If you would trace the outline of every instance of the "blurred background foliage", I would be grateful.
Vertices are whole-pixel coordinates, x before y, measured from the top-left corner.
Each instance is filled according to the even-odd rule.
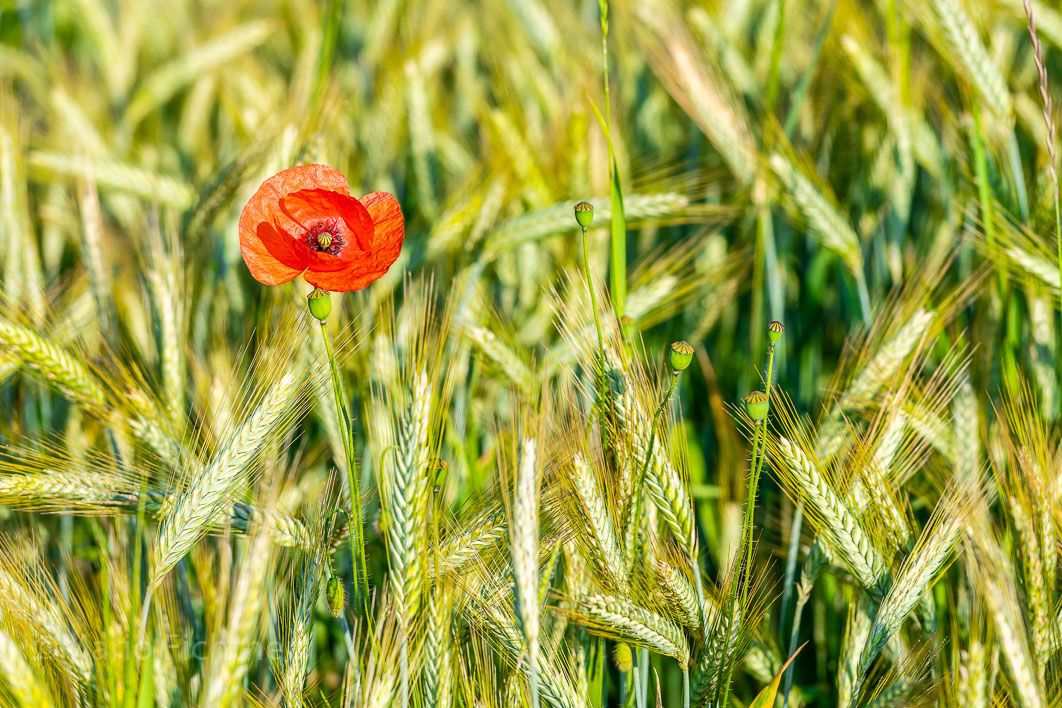
[[[437,293],[453,297],[453,332],[465,345],[447,412],[447,502],[455,509],[490,484],[497,450],[490,423],[512,407],[511,390],[532,390],[573,364],[571,348],[560,333],[557,302],[579,302],[581,247],[570,206],[584,198],[596,205],[590,264],[600,283],[609,274],[609,147],[594,110],[606,110],[602,61],[608,62],[611,134],[623,191],[627,269],[626,317],[656,368],[671,340],[688,339],[698,354],[679,391],[690,480],[710,568],[720,568],[740,522],[747,440],[730,413],[742,393],[758,385],[769,319],[786,323],[774,378],[800,411],[816,417],[880,344],[920,307],[939,308],[935,360],[965,342],[983,415],[1010,374],[1027,376],[1045,421],[1058,420],[1057,328],[1059,275],[1055,259],[1052,160],[1026,17],[1018,0],[619,1],[608,6],[608,53],[603,57],[599,3],[585,0],[332,0],[5,0],[0,3],[0,246],[4,318],[48,337],[208,430],[231,414],[221,393],[234,371],[255,381],[245,353],[267,338],[277,311],[299,307],[301,287],[264,288],[251,279],[240,259],[235,223],[241,206],[264,178],[293,163],[326,162],[347,174],[354,194],[386,189],[398,195],[406,218],[406,248],[389,275],[364,292],[333,299],[347,330],[344,369],[352,383],[363,478],[371,478],[375,461],[363,439],[373,414],[372,382],[386,381],[385,347],[374,338],[393,294],[401,303],[404,274],[433,279]],[[38,381],[13,349],[0,352],[0,437],[10,444],[60,433],[98,445],[93,423]],[[835,582],[817,594],[799,683],[827,697],[847,611]],[[764,482],[762,541],[779,556],[768,585],[781,583],[794,508],[772,479]],[[301,486],[313,490],[329,469],[327,406],[296,445]],[[1033,2],[1052,96],[1062,47],[1062,14],[1053,4]],[[31,528],[56,550],[70,541],[70,518],[6,513],[5,531]],[[166,374],[165,338],[177,338],[182,375]],[[317,502],[295,496],[292,511]]]

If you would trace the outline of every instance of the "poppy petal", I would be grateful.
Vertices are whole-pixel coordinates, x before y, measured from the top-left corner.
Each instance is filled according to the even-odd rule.
[[[277,229],[273,224],[261,221],[252,235],[245,235],[245,231],[241,228],[240,235],[240,245],[242,257],[253,277],[260,282],[267,285],[276,285],[290,281],[302,273],[306,266],[294,240]]]
[[[304,277],[307,282],[316,287],[335,292],[357,291],[363,289],[383,276],[394,261],[383,263],[379,261],[361,260],[352,264],[345,269],[337,271],[305,271]]]
[[[327,190],[313,189],[300,191],[285,195],[280,201],[280,206],[283,212],[304,231],[309,229],[310,222],[318,219],[340,217],[345,223],[348,231],[353,237],[338,257],[348,260],[351,256],[348,251],[367,251],[372,247],[374,230],[373,219],[364,205],[358,200],[350,196]]]
[[[294,167],[282,171],[263,182],[241,212],[240,225],[241,238],[245,232],[253,236],[260,222],[272,222],[280,213],[280,199],[290,193],[308,189],[328,190],[349,196],[349,189],[345,176],[340,172],[325,165],[312,164]],[[292,236],[296,235],[293,222],[288,221],[287,217],[282,217],[278,224],[281,229],[288,232]]]
[[[308,283],[321,288],[334,291],[350,291],[362,289],[383,276],[399,256],[404,236],[404,223],[400,207],[394,196],[385,192],[375,192],[359,199],[373,218],[375,231],[372,250],[342,270],[327,272],[316,271],[311,267],[304,276]]]
[[[374,192],[363,196],[359,200],[365,207],[372,218],[375,230],[373,248],[374,252],[382,247],[396,250],[396,259],[404,237],[404,220],[398,200],[392,194],[385,192]]]

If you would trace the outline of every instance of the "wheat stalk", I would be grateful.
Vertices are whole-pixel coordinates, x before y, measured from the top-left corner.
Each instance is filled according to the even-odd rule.
[[[621,392],[613,396],[617,425],[621,432],[621,439],[628,448],[630,470],[621,482],[620,493],[624,496],[630,496],[629,486],[638,470],[646,469],[645,483],[652,499],[662,515],[665,522],[689,558],[696,558],[696,536],[687,486],[668,458],[663,444],[653,446],[651,459],[647,460],[649,456],[650,422],[652,418],[641,408],[631,381],[627,376]],[[629,559],[631,551],[629,547],[633,540],[632,529],[627,529],[625,543]]]
[[[957,701],[962,705],[976,706],[986,704],[988,696],[988,676],[986,650],[984,644],[977,640],[972,640],[967,650],[961,652],[960,657],[961,661],[957,674],[958,684],[956,692]]]
[[[245,481],[247,472],[254,464],[261,450],[282,425],[301,389],[302,378],[294,373],[286,373],[267,393],[260,404],[210,463],[199,467],[182,493],[162,509],[160,526],[155,546],[152,551],[152,572],[150,586],[155,588],[168,572],[214,524],[224,517],[226,507],[231,503]]]
[[[598,630],[633,644],[644,647],[673,658],[684,668],[690,664],[690,649],[685,635],[677,625],[664,617],[622,598],[610,596],[592,594],[580,600],[580,608],[585,614],[589,624]]]
[[[1013,109],[1010,93],[1005,80],[985,48],[971,19],[958,0],[933,0],[931,6],[941,26],[950,58],[954,58],[965,72],[965,76],[975,88],[982,99],[998,117],[1011,120]]]
[[[1017,498],[1011,496],[1008,500],[1012,520],[1019,540],[1024,569],[1030,614],[1032,639],[1041,681],[1046,667],[1046,663],[1050,650],[1048,637],[1053,617],[1050,598],[1045,581],[1044,557],[1040,549],[1040,540],[1038,534],[1034,529],[1032,520]],[[1049,536],[1046,541],[1053,544],[1053,539]]]
[[[837,703],[839,707],[855,706],[858,699],[857,689],[861,682],[860,658],[871,630],[871,616],[860,608],[850,607],[838,673],[838,698]]]
[[[1041,100],[1042,114],[1046,130],[1046,145],[1048,152],[1048,175],[1053,188],[1054,216],[1056,235],[1056,253],[1058,276],[1062,279],[1062,223],[1060,223],[1060,206],[1059,183],[1056,164],[1056,150],[1055,141],[1056,133],[1051,96],[1048,87],[1048,77],[1043,58],[1043,53],[1037,32],[1033,11],[1029,0],[1023,0],[1023,5],[1027,19],[1029,33],[1034,52],[1034,62],[1036,66],[1039,80],[1038,86]]]
[[[53,657],[58,667],[68,675],[77,693],[87,692],[92,676],[92,658],[72,631],[59,607],[43,596],[41,589],[16,572],[16,562],[5,549],[3,562],[0,566],[0,618],[6,628],[22,630],[21,635],[39,644],[41,648]]]
[[[451,605],[453,595],[452,588],[444,584],[437,584],[430,596],[425,627],[423,672],[424,694],[424,704],[426,708],[449,708],[452,702],[453,684],[453,661]]]
[[[85,159],[85,166],[83,183],[79,189],[79,204],[82,217],[83,229],[82,246],[85,252],[85,259],[89,272],[97,313],[101,328],[106,331],[111,328],[111,304],[113,296],[112,279],[104,264],[103,247],[103,218],[100,207],[99,198],[89,162]]]
[[[314,608],[319,594],[323,560],[321,556],[321,544],[315,544],[316,548],[303,556],[295,577],[295,591],[291,606],[283,616],[287,634],[279,683],[286,703],[291,708],[302,706],[307,666],[309,660]]]
[[[740,606],[733,606],[731,611],[720,613],[708,637],[694,673],[692,697],[694,704],[703,708],[709,708],[719,686],[720,678],[724,676],[737,657],[738,647],[742,638],[742,618],[744,614]]]
[[[188,51],[184,54],[158,68],[144,80],[139,89],[131,98],[125,110],[125,119],[129,125],[134,126],[154,109],[176,93],[185,85],[212,68],[224,63],[266,41],[276,28],[269,21],[257,20],[240,26]]]
[[[387,539],[392,598],[402,614],[402,626],[407,628],[419,612],[422,577],[422,552],[427,530],[426,520],[428,492],[427,468],[430,457],[430,412],[432,388],[426,374],[420,373],[415,377],[409,405],[404,419],[397,428],[394,463],[384,481],[386,492],[382,499],[387,517]]]
[[[103,408],[105,395],[97,379],[90,371],[74,354],[25,327],[0,318],[0,343],[6,349],[15,353],[20,361],[45,381],[54,385],[72,400],[95,409]]]
[[[693,38],[689,34],[685,20],[670,3],[657,0],[636,6],[635,36],[648,55],[648,60],[664,83],[669,93],[708,138],[725,161],[727,166],[743,185],[751,184],[756,173],[755,161],[756,149],[742,103],[730,94],[729,88],[703,59]]]
[[[208,658],[205,687],[201,704],[213,708],[225,708],[236,703],[242,692],[243,681],[249,669],[254,639],[254,630],[261,614],[263,593],[271,566],[270,554],[273,541],[274,523],[272,516],[267,513],[248,544],[232,590],[228,615],[217,644]]]
[[[879,606],[859,661],[858,681],[852,695],[857,698],[861,680],[886,644],[899,629],[901,625],[926,594],[937,574],[955,546],[963,530],[968,502],[964,497],[968,490],[961,488],[947,491],[935,513],[935,517],[920,538],[897,574],[889,591]]]
[[[690,580],[682,572],[661,560],[657,560],[655,564],[656,573],[659,578],[666,597],[670,600],[669,605],[673,612],[673,616],[692,632],[700,632],[702,628],[702,614],[698,600],[696,590]],[[709,616],[706,621],[711,622],[713,618]]]
[[[847,220],[839,212],[834,202],[817,188],[813,181],[806,176],[788,159],[780,154],[770,156],[769,163],[775,175],[790,194],[823,246],[837,254],[857,279],[862,278],[862,267],[863,259],[859,239]]]
[[[968,527],[968,533],[972,531],[977,550],[975,558],[966,557],[972,561],[982,590],[981,594],[993,625],[1003,658],[1010,671],[1018,702],[1026,708],[1039,708],[1045,705],[1035,663],[1030,653],[1026,628],[1017,605],[1017,592],[1013,582],[1014,578],[1013,570],[993,538],[987,520],[982,517]]]
[[[606,501],[601,492],[596,479],[585,458],[581,453],[576,453],[571,460],[569,479],[579,505],[577,520],[585,528],[586,534],[582,537],[591,551],[591,557],[597,561],[604,572],[608,584],[620,591],[627,587],[627,571],[612,516]]]
[[[539,472],[535,438],[528,437],[523,440],[520,447],[512,516],[511,535],[512,561],[516,592],[516,605],[525,643],[532,701],[537,707],[538,699],[538,680],[540,653],[539,568],[538,564],[539,544]]]
[[[487,358],[505,374],[507,378],[523,392],[530,392],[532,388],[532,375],[530,369],[520,356],[488,330],[474,326],[469,326],[464,329],[466,335],[476,348],[480,350]]]
[[[399,613],[401,696],[402,705],[409,705],[409,634],[421,608],[423,571],[422,555],[425,547],[427,526],[429,483],[427,476],[430,457],[430,418],[433,387],[426,373],[420,372],[414,378],[405,417],[396,428],[393,464],[384,480],[385,492],[381,499],[386,517],[390,591]]]
[[[443,566],[441,573],[453,573],[461,571],[474,557],[495,546],[507,535],[508,523],[504,509],[500,509],[494,512],[472,519],[463,531],[445,540],[441,545],[440,554]]]
[[[887,421],[871,457],[866,465],[861,468],[862,474],[852,485],[849,495],[853,504],[853,511],[860,516],[869,504],[875,507],[881,512],[889,531],[901,547],[906,547],[911,537],[911,532],[907,518],[897,503],[888,478],[888,471],[903,440],[908,418],[901,412],[890,417]]]
[[[185,349],[185,308],[183,294],[184,288],[177,257],[162,254],[160,245],[156,257],[160,262],[148,273],[148,282],[152,292],[159,324],[159,336],[165,404],[171,420],[179,420],[184,408]]]
[[[58,510],[68,510],[72,508],[97,509],[121,503],[121,494],[129,492],[129,484],[119,477],[98,472],[90,474],[50,469],[45,469],[38,473],[22,473],[0,475],[0,503],[23,508]]]
[[[497,649],[508,657],[513,666],[517,666],[526,672],[526,662],[519,662],[523,649],[523,638],[512,617],[513,613],[502,612],[506,602],[495,595],[480,593],[472,593],[463,609],[463,615],[470,625],[485,629],[494,640]],[[539,684],[544,701],[553,708],[577,708],[584,705],[586,701],[576,692],[568,675],[551,661],[544,661],[539,676],[541,680]]]
[[[6,632],[0,631],[0,685],[4,686],[19,706],[39,706],[43,708],[49,708],[55,704],[52,698],[39,680],[34,668],[30,665],[18,644]]]
[[[803,451],[783,436],[778,442],[782,458],[792,477],[794,492],[807,504],[815,508],[821,518],[818,530],[829,542],[832,557],[840,561],[871,594],[881,593],[887,579],[885,562],[858,520]]]
[[[177,178],[159,174],[105,157],[94,157],[89,159],[95,180],[100,187],[112,189],[178,208],[187,208],[195,202],[195,191],[189,184]],[[84,158],[62,153],[38,151],[27,154],[26,164],[29,169],[46,177],[55,176],[81,177],[85,168]]]
[[[532,211],[503,223],[494,230],[486,244],[484,257],[490,259],[528,243],[535,243],[553,235],[562,233],[571,229],[571,203],[566,201]],[[675,193],[624,195],[624,216],[628,223],[639,221],[661,221],[682,216],[690,207],[690,197]],[[608,200],[589,200],[595,208],[595,214],[606,219],[610,217],[611,208]]]
[[[839,452],[847,433],[847,425],[841,414],[861,412],[872,402],[876,394],[899,372],[902,365],[921,342],[927,337],[936,318],[934,311],[920,309],[912,315],[896,333],[855,376],[838,404],[832,409],[829,418],[820,426],[818,448],[826,458],[831,458]]]

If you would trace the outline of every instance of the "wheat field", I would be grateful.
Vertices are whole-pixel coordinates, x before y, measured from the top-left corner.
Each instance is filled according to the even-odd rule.
[[[0,15],[0,706],[156,706],[391,706],[423,708],[1062,706],[1062,395],[1062,256],[1056,118],[1062,82],[1062,9],[1035,0],[7,0]]]

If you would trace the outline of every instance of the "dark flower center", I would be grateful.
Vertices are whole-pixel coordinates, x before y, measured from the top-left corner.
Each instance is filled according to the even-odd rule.
[[[306,244],[311,250],[335,256],[339,254],[345,244],[345,240],[342,235],[342,227],[338,218],[316,221],[309,228],[305,235]]]

